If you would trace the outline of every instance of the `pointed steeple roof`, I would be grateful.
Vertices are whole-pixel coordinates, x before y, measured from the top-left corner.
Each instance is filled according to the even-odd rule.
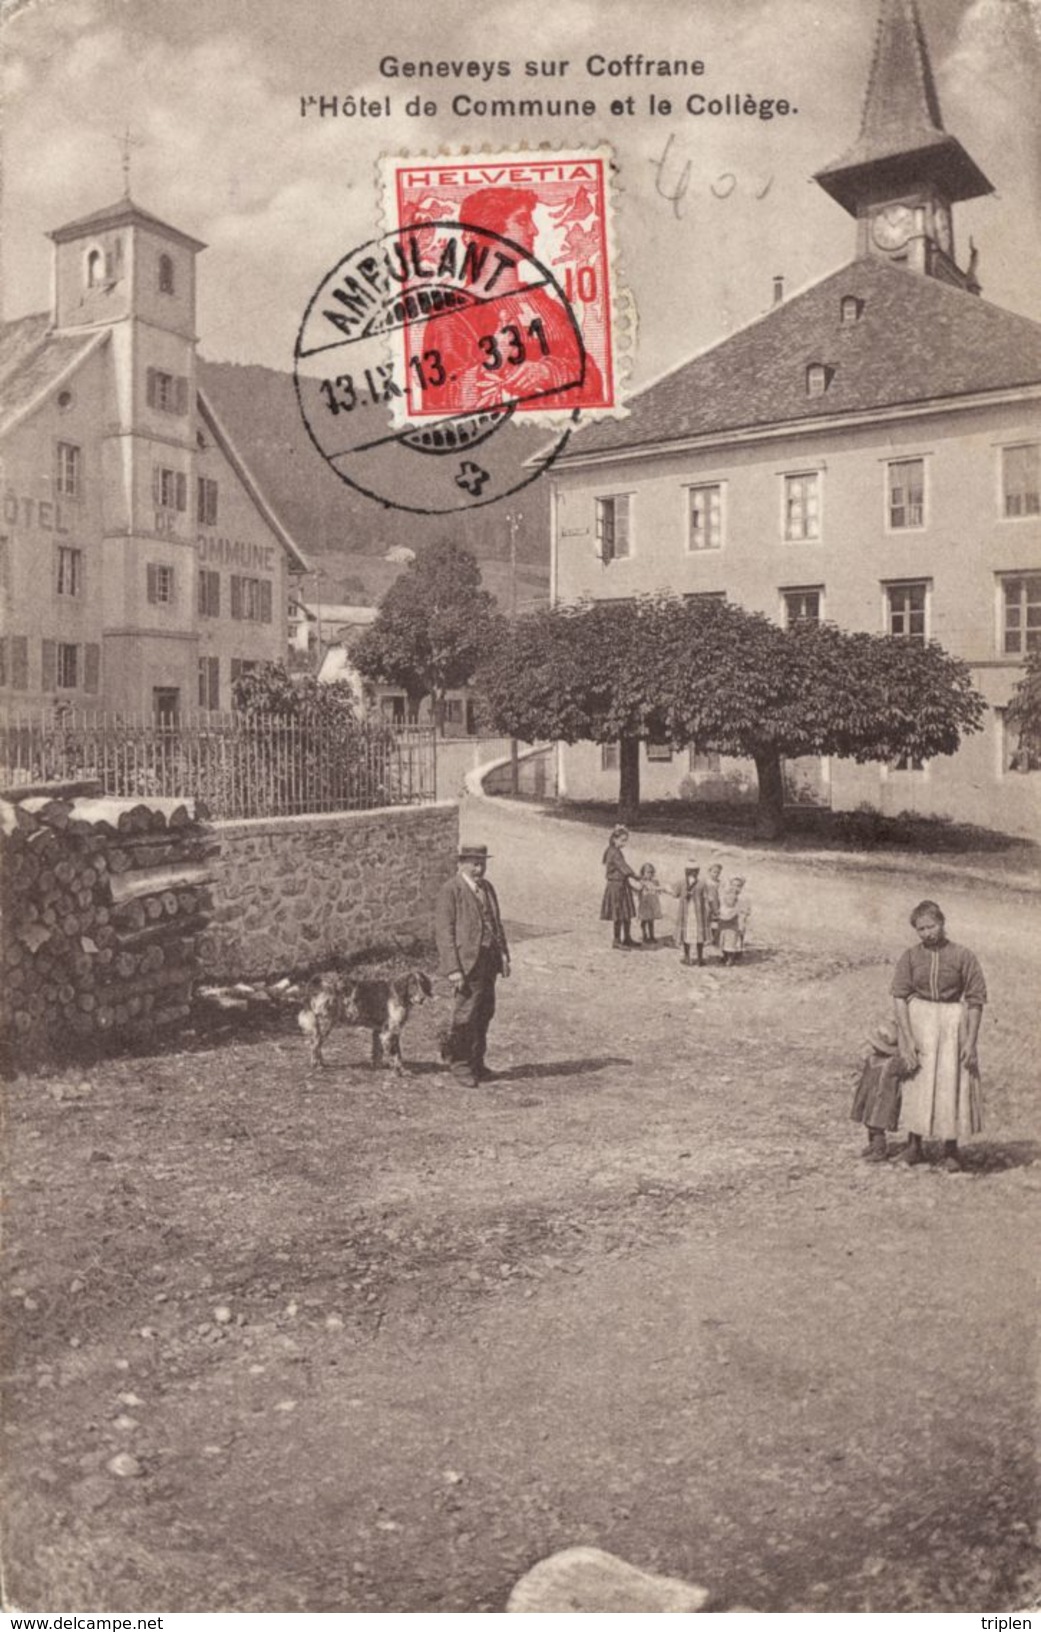
[[[882,0],[859,137],[851,150],[814,176],[821,186],[852,215],[868,191],[876,196],[932,181],[954,202],[994,191],[991,184],[955,137],[945,133],[928,51],[915,0]]]

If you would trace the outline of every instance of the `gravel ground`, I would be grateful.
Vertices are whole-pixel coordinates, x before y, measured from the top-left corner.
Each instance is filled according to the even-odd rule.
[[[710,1588],[713,1606],[778,1611],[1000,1611],[1041,1597],[1041,1533],[1036,1488],[1036,1287],[1039,1144],[1036,894],[976,877],[942,888],[952,934],[979,952],[993,991],[981,1043],[988,1124],[962,1175],[861,1163],[847,1108],[863,1031],[885,1007],[891,962],[910,939],[906,912],[936,881],[844,866],[721,851],[725,866],[745,871],[755,914],[747,963],[685,970],[673,948],[613,955],[597,915],[604,834],[493,803],[464,802],[463,836],[487,841],[516,956],[491,1037],[499,1079],[480,1092],[462,1090],[435,1067],[446,997],[419,1010],[406,1031],[407,1079],[372,1073],[361,1033],[334,1032],[326,1073],[313,1075],[291,1021],[185,1038],[180,1050],[18,1080],[8,1088],[6,1271],[6,1588],[8,1605],[37,1610],[499,1611],[515,1578],[546,1552],[583,1542]],[[655,833],[630,851],[677,875],[690,847]]]

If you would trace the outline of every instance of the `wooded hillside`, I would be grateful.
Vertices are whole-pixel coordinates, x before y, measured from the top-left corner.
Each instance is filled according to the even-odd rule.
[[[419,552],[436,539],[452,538],[473,552],[480,562],[484,584],[506,608],[510,597],[508,512],[521,514],[517,531],[518,601],[523,606],[547,599],[549,564],[549,484],[539,478],[511,500],[449,516],[426,517],[380,505],[342,482],[317,452],[301,422],[292,374],[254,365],[209,362],[199,358],[199,383],[279,517],[321,576],[321,598],[331,602],[376,604],[401,569],[401,564],[385,557],[397,545]],[[547,442],[545,429],[510,426],[499,433],[516,441],[518,464]],[[304,596],[316,599],[314,577],[305,581]]]

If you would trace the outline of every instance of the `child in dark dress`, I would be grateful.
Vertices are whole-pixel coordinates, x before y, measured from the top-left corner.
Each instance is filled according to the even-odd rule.
[[[897,1029],[894,1021],[886,1020],[877,1025],[868,1037],[868,1051],[861,1065],[850,1115],[851,1119],[866,1126],[868,1133],[868,1144],[861,1153],[866,1160],[877,1162],[886,1161],[888,1154],[886,1132],[898,1130],[901,1101],[901,1082],[908,1072],[901,1060]]]

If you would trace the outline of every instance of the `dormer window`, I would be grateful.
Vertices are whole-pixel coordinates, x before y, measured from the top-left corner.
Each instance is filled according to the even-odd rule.
[[[848,326],[857,323],[863,315],[864,301],[853,295],[847,295],[842,298],[840,312],[842,326]]]
[[[164,253],[159,256],[158,269],[158,288],[160,293],[173,295],[175,291],[174,261],[170,255]]]
[[[811,363],[806,370],[806,391],[808,396],[815,397],[821,396],[826,392],[835,371],[822,363]]]

